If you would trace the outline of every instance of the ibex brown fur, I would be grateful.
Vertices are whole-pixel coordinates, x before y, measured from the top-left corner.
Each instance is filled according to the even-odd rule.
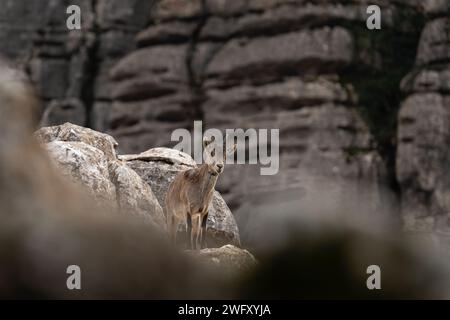
[[[204,163],[198,167],[180,172],[175,178],[169,186],[165,201],[166,207],[166,216],[169,231],[174,242],[176,242],[178,228],[181,223],[186,223],[187,234],[190,235],[191,249],[199,249],[206,241],[206,224],[208,216],[208,211],[213,195],[214,190],[219,174],[223,172],[226,155],[231,154],[235,151],[236,146],[233,144],[232,148],[226,149],[225,145],[221,148],[217,148],[214,137],[209,138],[205,138],[203,142],[204,150]]]

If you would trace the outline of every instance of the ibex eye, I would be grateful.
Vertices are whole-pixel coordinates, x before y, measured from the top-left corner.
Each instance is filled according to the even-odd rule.
[[[211,155],[212,156],[214,157],[215,155],[215,150],[212,150]]]

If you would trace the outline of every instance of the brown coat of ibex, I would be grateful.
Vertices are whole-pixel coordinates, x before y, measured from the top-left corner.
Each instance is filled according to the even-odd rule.
[[[198,249],[205,244],[206,236],[206,224],[208,216],[208,210],[213,196],[214,190],[219,174],[223,172],[226,156],[234,153],[236,146],[233,144],[232,148],[226,149],[225,144],[221,148],[217,146],[213,137],[203,139],[204,153],[204,164],[200,165],[199,167],[180,172],[175,178],[170,185],[165,199],[167,224],[172,240],[176,243],[177,232],[180,224],[185,222],[187,233],[190,237],[191,249]]]

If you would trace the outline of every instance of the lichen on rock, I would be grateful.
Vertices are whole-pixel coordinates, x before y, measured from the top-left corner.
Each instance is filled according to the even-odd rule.
[[[113,137],[93,130],[68,123],[59,126],[47,127],[39,129],[34,136],[44,145],[54,162],[69,179],[75,182],[90,193],[105,206],[126,213],[134,214],[144,218],[146,222],[153,224],[162,230],[166,231],[166,223],[162,209],[150,186],[146,183],[129,167],[122,161],[117,158],[115,148],[118,144]]]

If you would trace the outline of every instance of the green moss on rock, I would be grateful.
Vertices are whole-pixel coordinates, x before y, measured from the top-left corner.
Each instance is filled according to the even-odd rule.
[[[354,63],[343,71],[340,78],[344,85],[352,84],[358,97],[357,105],[363,119],[367,124],[376,142],[376,146],[380,154],[385,160],[394,184],[397,116],[401,101],[403,97],[400,88],[401,79],[413,68],[421,31],[424,25],[424,16],[419,12],[407,7],[403,7],[395,12],[393,19],[395,27],[391,28],[383,26],[381,30],[370,30],[363,24],[344,23],[354,36],[355,42]]]

